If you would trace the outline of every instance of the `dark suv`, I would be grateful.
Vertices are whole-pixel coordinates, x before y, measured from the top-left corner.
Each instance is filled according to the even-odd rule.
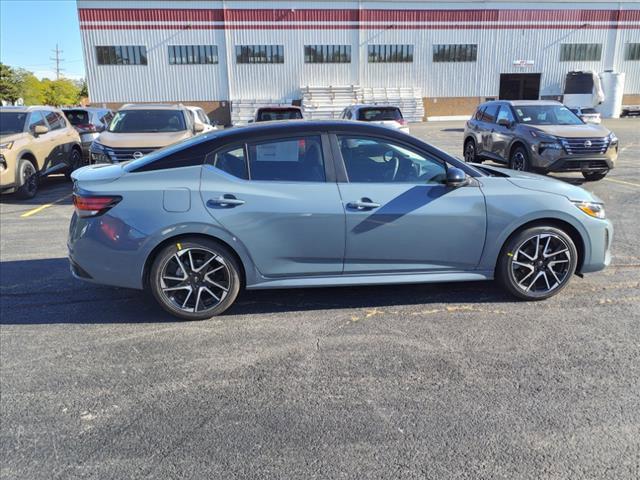
[[[603,178],[614,166],[618,153],[618,138],[604,126],[585,123],[559,101],[538,101],[491,101],[480,105],[472,117],[466,123],[464,133],[464,157],[467,162],[481,162],[486,159],[508,164],[509,168],[522,171],[553,172],[581,172],[586,180],[598,180]]]

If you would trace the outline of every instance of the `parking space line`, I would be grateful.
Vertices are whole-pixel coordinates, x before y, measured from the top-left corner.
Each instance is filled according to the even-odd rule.
[[[72,196],[72,194],[68,194],[50,203],[42,205],[34,209],[28,211],[20,215],[21,218],[26,218],[34,215],[49,207],[62,201]]]
[[[609,178],[604,178],[604,180],[611,182],[620,183],[618,184],[628,185],[636,187],[640,187],[640,184],[636,183],[629,182],[615,179]]]

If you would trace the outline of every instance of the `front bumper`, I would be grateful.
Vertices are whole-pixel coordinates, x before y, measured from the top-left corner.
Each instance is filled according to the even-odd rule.
[[[532,166],[536,169],[548,172],[589,172],[604,171],[614,169],[618,154],[618,143],[612,145],[603,153],[577,154],[570,154],[563,148],[558,149],[546,148],[540,151],[538,144],[530,147]]]
[[[578,273],[588,273],[602,270],[610,264],[612,259],[611,248],[614,231],[612,223],[608,220],[590,219],[587,226],[588,232],[588,237],[590,245],[585,245],[588,249],[584,253],[584,259],[583,264]]]

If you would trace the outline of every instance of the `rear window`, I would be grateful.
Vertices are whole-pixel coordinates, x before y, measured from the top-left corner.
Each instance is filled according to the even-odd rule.
[[[384,121],[393,120],[397,121],[403,118],[401,113],[399,109],[394,107],[388,107],[386,108],[363,108],[359,110],[358,115],[358,120],[365,121]]]
[[[302,114],[300,110],[296,109],[262,109],[258,111],[257,121],[289,120],[294,119],[303,119]]]
[[[247,144],[249,156],[249,170],[251,180],[275,181],[310,182],[325,182],[324,165],[320,136],[306,136],[256,143]]]
[[[186,130],[185,118],[181,110],[157,110],[124,110],[116,113],[108,128],[108,132],[121,133],[146,133],[169,132],[176,132]]]
[[[64,113],[66,117],[72,125],[76,126],[79,125],[85,125],[90,123],[89,118],[89,113],[85,110],[66,110],[62,113]]]

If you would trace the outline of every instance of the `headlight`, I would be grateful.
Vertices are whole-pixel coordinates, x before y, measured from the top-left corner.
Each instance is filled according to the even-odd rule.
[[[611,145],[616,144],[618,141],[618,139],[616,135],[612,132],[611,132],[608,137]]]
[[[529,130],[530,134],[535,138],[539,139],[540,141],[551,142],[558,142],[558,138],[552,135],[536,130],[532,129],[533,130]]]
[[[588,215],[595,218],[601,219],[605,219],[605,212],[604,205],[600,203],[590,202],[573,202],[575,206]]]
[[[13,141],[8,141],[10,142],[7,142],[0,144],[0,150],[5,149],[11,149],[14,143]]]
[[[90,157],[91,163],[111,163],[111,159],[109,155],[103,145],[95,141],[90,145]]]

